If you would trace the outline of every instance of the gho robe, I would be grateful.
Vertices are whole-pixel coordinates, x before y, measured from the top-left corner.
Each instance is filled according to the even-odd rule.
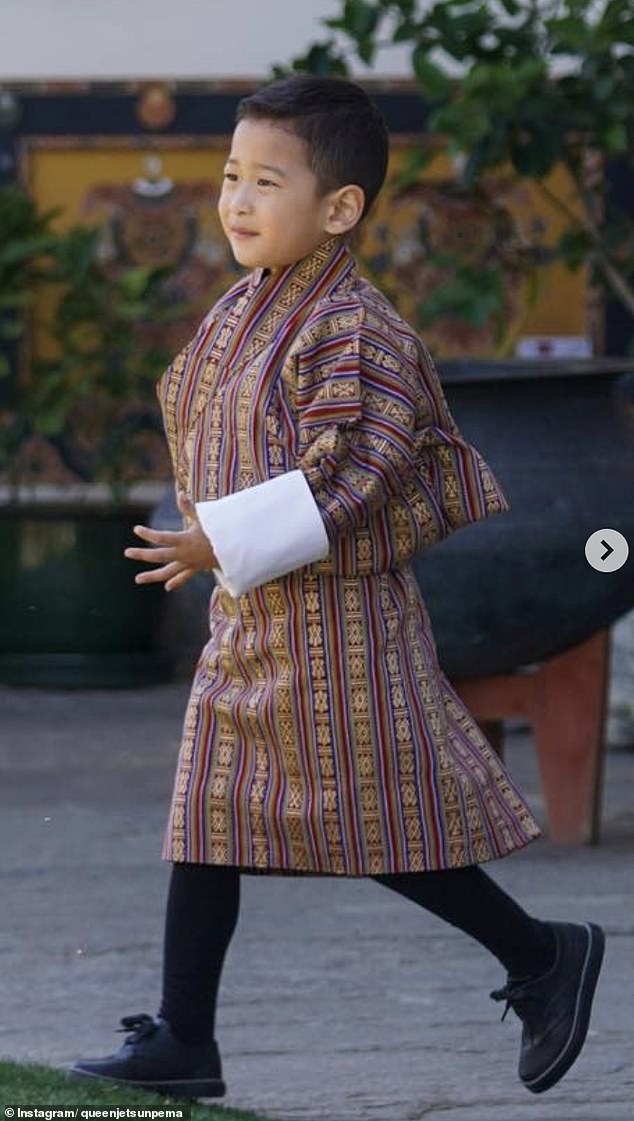
[[[261,267],[239,281],[220,299],[160,381],[159,392],[177,485],[189,495],[220,562],[209,610],[210,636],[198,661],[185,720],[163,853],[165,860],[235,865],[249,871],[357,875],[450,868],[488,861],[521,848],[540,832],[517,787],[439,667],[429,616],[411,566],[412,557],[460,528],[509,508],[503,492],[483,458],[462,436],[450,414],[430,357],[415,333],[374,286],[361,277],[346,245],[331,237],[308,257],[274,275]]]

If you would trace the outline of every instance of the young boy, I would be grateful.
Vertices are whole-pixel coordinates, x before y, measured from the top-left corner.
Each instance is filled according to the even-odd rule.
[[[456,429],[427,350],[378,290],[359,276],[346,242],[383,185],[389,151],[385,123],[363,90],[351,82],[297,75],[272,84],[241,101],[219,205],[220,219],[237,261],[250,271],[221,298],[161,380],[159,389],[185,530],[171,533],[134,527],[146,547],[129,548],[125,555],[157,565],[136,578],[178,589],[198,571],[213,570],[218,580],[210,601],[210,636],[198,663],[185,721],[163,857],[173,863],[166,918],[162,1004],[158,1015],[126,1016],[121,1023],[128,1036],[116,1055],[77,1063],[72,1072],[185,1096],[222,1096],[225,1090],[215,1035],[216,999],[223,960],[238,917],[240,872],[371,877],[465,931],[494,954],[508,973],[507,984],[491,995],[514,1009],[523,1023],[519,1076],[535,1094],[552,1087],[573,1064],[584,1042],[603,953],[603,932],[595,925],[539,921],[526,914],[478,865],[521,848],[540,834],[525,801],[439,667],[429,618],[410,563],[413,556],[463,526],[505,510],[508,502],[488,465]]]

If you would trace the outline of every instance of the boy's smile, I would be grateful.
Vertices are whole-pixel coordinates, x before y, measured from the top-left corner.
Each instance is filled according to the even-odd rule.
[[[332,220],[340,190],[319,196],[317,178],[308,165],[305,142],[289,130],[287,125],[273,121],[248,118],[239,122],[233,134],[231,151],[225,165],[223,185],[218,205],[221,223],[238,263],[250,269],[265,267],[274,271],[295,263],[315,250],[327,237],[346,230]]]

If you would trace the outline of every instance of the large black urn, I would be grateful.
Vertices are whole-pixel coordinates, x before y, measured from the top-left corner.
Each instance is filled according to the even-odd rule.
[[[440,363],[439,372],[449,406],[466,439],[476,446],[494,470],[509,499],[511,511],[466,528],[415,559],[415,571],[432,620],[441,665],[450,678],[474,677],[509,672],[563,652],[609,625],[634,605],[634,362],[598,359],[573,362],[477,361]],[[585,542],[593,531],[605,528],[617,529],[627,538],[633,552],[619,572],[603,573],[592,569],[585,557]]]

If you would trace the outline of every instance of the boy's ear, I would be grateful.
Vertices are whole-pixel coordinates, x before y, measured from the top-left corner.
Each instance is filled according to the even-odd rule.
[[[365,195],[363,189],[354,183],[334,191],[327,213],[325,231],[331,234],[339,234],[347,232],[357,225],[361,218],[365,203]]]

